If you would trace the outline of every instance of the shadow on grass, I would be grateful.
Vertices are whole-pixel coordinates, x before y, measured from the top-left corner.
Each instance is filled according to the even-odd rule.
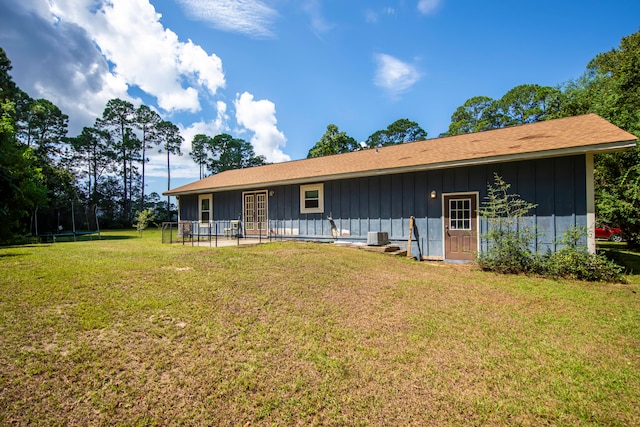
[[[106,234],[108,235],[103,235],[99,238],[95,237],[95,238],[91,240],[124,240],[135,239],[139,238],[138,236],[126,235],[114,235]],[[89,239],[85,239],[87,240],[82,240],[85,241],[89,241]]]
[[[20,243],[9,244],[0,246],[0,258],[5,257],[21,256],[24,254],[19,254],[8,252],[4,252],[5,250],[16,249],[21,248],[19,249],[30,248],[36,248],[42,244],[36,243],[31,242],[31,243],[26,242],[22,244]]]
[[[116,235],[104,235],[100,237],[96,236],[92,238],[84,237],[77,237],[75,241],[72,237],[56,237],[55,241],[50,240],[52,239],[47,239],[38,243],[34,245],[28,245],[31,246],[36,246],[44,244],[69,243],[93,242],[106,241],[135,239],[135,236]]]
[[[140,238],[136,235],[113,234],[107,233],[108,234],[103,234],[99,237],[96,235],[89,236],[85,235],[77,235],[75,241],[72,236],[56,236],[55,241],[52,237],[46,236],[38,239],[34,238],[29,242],[25,242],[24,244],[16,243],[8,245],[0,245],[0,249],[23,248],[36,248],[43,245],[49,245],[59,243],[76,243],[96,241],[101,241],[128,240]],[[0,257],[12,256],[6,253],[4,254],[0,253]]]
[[[626,274],[633,275],[640,275],[640,253],[629,250],[625,243],[599,242],[598,245],[598,252],[625,268]]]
[[[0,252],[0,258],[5,258],[21,256],[23,254],[9,253],[4,253]],[[2,249],[1,247],[0,249]]]

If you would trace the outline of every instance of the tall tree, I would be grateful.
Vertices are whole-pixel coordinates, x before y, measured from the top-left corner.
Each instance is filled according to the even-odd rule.
[[[477,96],[469,99],[461,106],[456,109],[451,118],[451,123],[447,133],[442,136],[456,135],[483,131],[499,127],[496,112],[496,103],[492,98],[484,96]]]
[[[204,134],[196,134],[192,141],[192,150],[189,154],[194,161],[199,167],[199,176],[201,180],[204,176],[204,171],[205,173],[208,157],[208,153],[210,149],[212,142],[210,137]]]
[[[121,203],[121,214],[122,220],[126,223],[131,223],[131,193],[130,195],[131,173],[130,168],[134,154],[137,150],[137,145],[138,141],[133,132],[133,127],[135,123],[135,108],[130,102],[115,98],[108,101],[101,118],[98,122],[100,128],[109,132],[111,136],[114,146],[114,150],[117,154],[117,160],[121,163],[122,189],[123,191]]]
[[[68,116],[51,102],[45,99],[37,99],[29,102],[22,126],[21,139],[26,143],[28,147],[34,147],[35,151],[39,157],[52,159],[58,156],[67,133],[68,123]]]
[[[100,221],[102,226],[105,228],[116,227],[122,227],[121,212],[122,204],[122,200],[121,200],[123,192],[122,185],[122,178],[112,174],[107,174],[100,179],[99,184],[100,191],[99,194],[99,206],[102,213]]]
[[[607,77],[598,73],[593,70],[587,70],[583,75],[576,79],[565,82],[561,88],[563,95],[563,100],[561,104],[560,109],[555,115],[557,117],[570,117],[585,114],[592,112],[592,105],[595,99],[601,98],[601,94],[599,94],[597,89],[600,85],[595,82]]]
[[[640,30],[622,39],[619,48],[597,55],[588,65],[588,75],[592,77],[584,86],[587,96],[573,96],[574,105],[581,105],[579,99],[589,99],[589,112],[594,112],[622,128],[640,137]],[[595,177],[596,181],[596,208],[599,219],[619,225],[623,230],[630,246],[640,248],[640,149],[637,145],[633,149],[620,153],[603,154],[596,157]]]
[[[10,73],[12,69],[12,65],[3,48],[0,46],[0,98],[4,100],[8,99],[12,100],[16,98],[18,92],[22,92],[15,83]],[[2,111],[3,116],[6,117],[14,113],[13,107],[9,107],[5,106]],[[13,125],[11,125],[11,132],[14,132]],[[8,127],[7,123],[4,125]]]
[[[141,184],[140,211],[144,211],[145,201],[145,165],[148,161],[146,150],[152,148],[160,143],[160,139],[157,130],[158,125],[162,120],[159,114],[147,106],[143,104],[136,109],[135,125],[141,132],[140,146],[142,151],[142,165]]]
[[[427,139],[427,132],[416,123],[405,118],[397,120],[391,124],[384,130],[377,131],[368,137],[366,143],[369,148],[393,145],[422,140]]]
[[[468,100],[453,113],[448,131],[441,136],[453,135],[490,130],[540,121],[558,117],[564,101],[564,95],[559,89],[533,84],[518,86],[510,90],[501,98],[497,100],[484,96],[473,97]]]
[[[542,120],[546,120],[555,116],[560,109],[562,94],[560,90],[546,86],[542,86],[535,84],[517,86],[506,93],[496,104],[499,123],[499,127],[504,127],[537,122]]]
[[[167,155],[167,190],[171,190],[170,179],[170,154],[178,155],[182,155],[181,146],[184,140],[179,131],[178,127],[174,124],[168,121],[162,121],[155,126],[156,133],[158,137],[158,141],[160,142],[160,153],[165,152]],[[167,220],[171,221],[170,206],[170,196],[167,196]]]
[[[349,136],[343,131],[339,131],[338,126],[334,124],[329,124],[325,133],[317,143],[308,152],[307,158],[319,157],[329,155],[345,153],[358,150],[360,147],[357,141],[353,138]]]
[[[77,175],[87,178],[87,194],[93,204],[97,203],[100,198],[99,193],[99,183],[103,175],[111,170],[115,155],[113,151],[109,133],[98,129],[94,127],[84,127],[80,135],[69,139],[70,145],[74,153],[74,163],[84,163],[86,169]]]
[[[129,197],[127,201],[127,213],[129,217],[126,223],[128,224],[133,221],[133,207],[134,195],[138,194],[142,194],[141,185],[141,174],[138,167],[138,164],[143,165],[143,160],[141,156],[141,148],[142,142],[138,135],[133,128],[127,131],[127,140],[130,145],[130,150],[128,160],[127,176],[129,191]]]
[[[26,234],[29,215],[39,204],[46,202],[47,192],[43,174],[31,149],[17,139],[16,126],[16,100],[24,99],[26,95],[15,84],[9,72],[12,68],[11,63],[2,48],[0,48],[0,242],[7,243],[14,241],[16,235],[22,235]]]
[[[603,95],[595,107],[614,120],[618,125],[635,134],[640,133],[640,119],[639,115],[640,107],[640,30],[622,39],[619,48],[603,53],[598,54],[588,65],[588,69],[592,71],[599,76],[606,76],[598,80],[598,90]]]
[[[30,149],[17,142],[15,138],[15,129],[12,116],[13,112],[13,104],[7,100],[2,100],[0,104],[0,177],[0,219],[0,243],[11,243],[16,235],[22,235],[27,231],[25,223],[31,213],[39,204],[43,204],[46,200],[46,188],[42,171],[37,165],[37,160]]]
[[[251,143],[239,138],[235,138],[228,134],[219,134],[212,138],[210,146],[208,169],[213,174],[219,173],[228,170],[239,169],[267,164],[264,156],[256,156]]]

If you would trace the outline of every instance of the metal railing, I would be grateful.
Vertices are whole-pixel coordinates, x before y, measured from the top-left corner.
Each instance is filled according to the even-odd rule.
[[[225,247],[230,239],[235,239],[239,246],[242,239],[254,239],[261,243],[267,241],[308,240],[335,240],[335,236],[329,236],[307,235],[302,233],[289,222],[278,220],[270,220],[264,223],[255,230],[245,230],[242,220],[198,221],[183,220],[178,222],[166,222],[162,224],[162,243],[176,243],[189,244],[193,246],[207,244],[218,247],[223,238]],[[350,238],[357,239],[357,235]]]
[[[237,220],[225,220],[223,221],[210,221],[206,222],[200,221],[190,221],[164,222],[162,225],[162,243],[175,243],[190,244],[193,246],[209,243],[209,246],[218,246],[220,240],[225,239],[236,239],[238,245],[242,236],[242,229],[241,222]]]
[[[161,234],[162,238],[162,244],[170,244],[177,241],[178,222],[162,222],[162,230]]]

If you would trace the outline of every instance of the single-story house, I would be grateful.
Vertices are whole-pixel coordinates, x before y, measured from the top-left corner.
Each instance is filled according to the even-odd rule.
[[[594,188],[594,155],[634,147],[637,138],[594,114],[590,114],[488,131],[433,139],[316,158],[292,161],[223,172],[171,190],[164,193],[178,198],[180,224],[192,223],[190,230],[225,231],[238,227],[240,235],[312,240],[342,240],[366,242],[371,236],[388,236],[389,242],[408,243],[411,224],[411,252],[427,259],[450,260],[467,260],[483,249],[482,236],[488,224],[477,213],[496,174],[502,177],[522,199],[538,205],[525,220],[537,231],[536,251],[554,250],[566,229],[583,226],[592,231],[595,223]],[[586,243],[591,251],[595,251],[595,240],[591,235]]]

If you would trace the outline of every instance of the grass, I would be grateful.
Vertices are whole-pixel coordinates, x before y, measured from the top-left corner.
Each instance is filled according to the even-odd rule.
[[[609,258],[613,260],[620,265],[624,266],[627,276],[635,283],[640,284],[640,253],[628,250],[625,243],[605,242],[598,242],[598,251],[604,254]]]
[[[640,418],[640,284],[634,275],[628,285],[587,283],[489,274],[469,266],[423,263],[327,244],[275,243],[252,247],[206,248],[160,244],[159,232],[148,229],[140,239],[134,231],[104,233],[108,240],[48,244],[0,248],[0,425],[117,425],[136,426],[195,425],[637,425]]]

